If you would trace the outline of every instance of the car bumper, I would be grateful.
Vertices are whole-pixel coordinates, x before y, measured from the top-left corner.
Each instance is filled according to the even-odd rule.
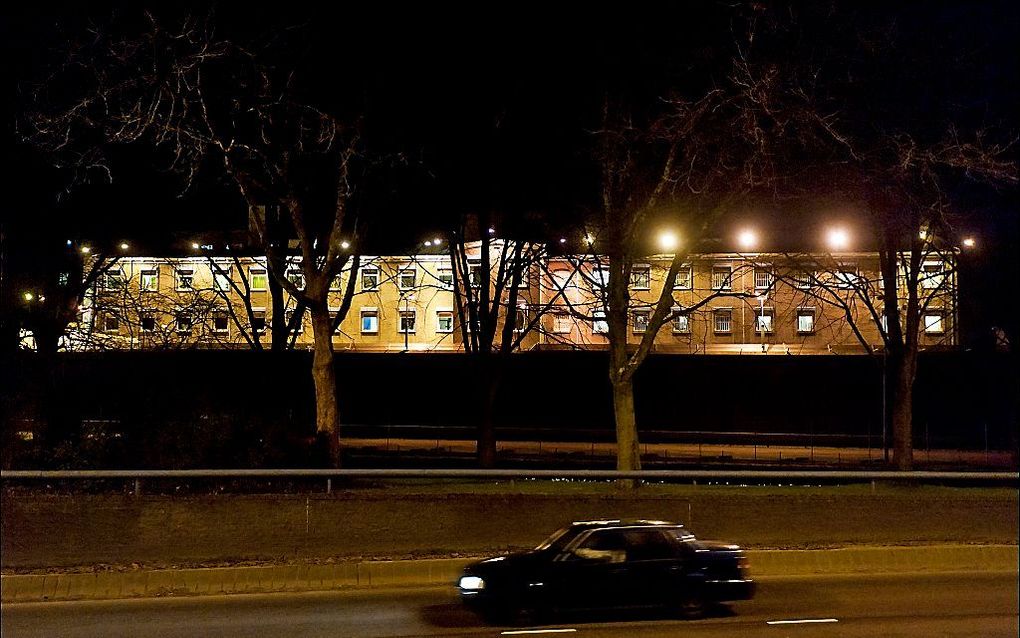
[[[756,582],[750,579],[741,579],[739,580],[720,580],[706,581],[704,585],[705,587],[706,598],[720,602],[740,600],[748,600],[753,598],[756,588]]]

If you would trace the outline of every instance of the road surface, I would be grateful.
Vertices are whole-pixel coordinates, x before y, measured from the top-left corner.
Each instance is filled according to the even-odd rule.
[[[1018,633],[1018,589],[1015,571],[1003,573],[827,576],[773,578],[761,581],[757,599],[734,604],[703,620],[686,621],[629,614],[598,617],[559,618],[554,625],[512,628],[489,626],[459,606],[452,588],[427,588],[134,600],[5,605],[0,612],[3,638],[155,636],[160,637],[303,637],[484,636],[522,635],[579,638],[606,636],[651,638],[661,636],[761,636],[770,638],[927,636],[1016,637]]]

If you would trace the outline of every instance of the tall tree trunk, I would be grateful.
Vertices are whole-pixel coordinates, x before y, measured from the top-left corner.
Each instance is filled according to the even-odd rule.
[[[336,379],[334,364],[334,353],[332,343],[332,325],[328,309],[324,306],[310,310],[314,341],[314,349],[312,369],[316,401],[316,426],[319,439],[324,440],[328,446],[330,465],[335,468],[340,467],[339,418]]]
[[[887,361],[887,391],[893,441],[893,463],[897,470],[910,471],[913,467],[913,392],[916,373],[916,353],[905,352],[892,354]]]
[[[270,349],[274,352],[281,352],[287,349],[289,341],[288,324],[286,317],[286,308],[284,291],[281,285],[273,277],[269,277],[268,286],[271,303],[271,312],[269,329],[270,333]],[[281,259],[280,264],[274,267],[280,269],[275,272],[284,272]]]
[[[636,424],[636,419],[632,378],[628,376],[622,376],[612,379],[617,448],[617,470],[624,471],[635,471],[641,469],[641,464]]]
[[[495,467],[496,461],[497,443],[495,429],[495,413],[496,399],[502,378],[501,362],[489,361],[490,357],[483,356],[479,361],[479,372],[482,385],[480,397],[483,402],[480,412],[480,420],[478,426],[477,460],[480,467],[487,469]]]

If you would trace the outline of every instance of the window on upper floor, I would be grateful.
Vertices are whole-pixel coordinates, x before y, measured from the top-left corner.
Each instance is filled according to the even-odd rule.
[[[637,310],[632,313],[632,329],[635,334],[642,334],[648,331],[650,315],[651,314],[650,310]]]
[[[634,265],[630,274],[630,287],[639,290],[646,290],[650,288],[650,266],[646,265]]]
[[[732,267],[727,265],[725,266],[712,266],[712,280],[711,282],[713,290],[729,290],[732,286]]]
[[[159,271],[156,269],[145,269],[140,272],[140,290],[150,292],[158,290]]]
[[[689,290],[693,288],[693,280],[692,269],[691,265],[683,264],[678,271],[675,279],[673,288],[679,290]]]
[[[944,332],[943,319],[942,313],[927,312],[923,316],[923,330],[925,334],[941,334]]]
[[[758,266],[754,270],[754,285],[757,290],[762,290],[771,288],[774,281],[774,276],[772,270],[766,267]]]
[[[398,286],[401,291],[413,290],[416,286],[416,279],[417,277],[416,268],[412,266],[404,266],[399,269],[398,274]]]
[[[176,290],[183,291],[193,290],[194,286],[194,268],[179,268],[175,271],[176,285]]]
[[[268,275],[265,268],[257,267],[249,268],[250,285],[251,291],[265,291],[268,287]]]
[[[378,267],[374,266],[366,266],[361,268],[361,287],[363,291],[377,291],[379,288],[379,284],[380,280]]]
[[[360,330],[362,334],[377,334],[379,331],[379,313],[377,308],[362,308],[360,311]]]
[[[732,330],[732,309],[728,308],[720,308],[713,311],[714,332],[719,333],[730,333]]]
[[[450,310],[438,310],[436,313],[436,333],[453,333],[454,317],[454,313]]]

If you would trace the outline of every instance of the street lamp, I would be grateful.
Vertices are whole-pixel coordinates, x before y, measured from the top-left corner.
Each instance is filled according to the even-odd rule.
[[[350,246],[350,242],[346,240],[342,240],[340,244],[341,248],[345,250],[349,248]]]
[[[750,229],[745,229],[738,234],[738,242],[741,248],[745,250],[750,250],[755,248],[758,243],[758,238],[756,233]]]
[[[845,228],[833,228],[828,231],[827,236],[827,242],[830,248],[834,250],[843,250],[849,246],[850,239],[849,234]]]
[[[660,232],[658,239],[659,246],[665,251],[674,251],[679,244],[679,237],[675,232],[668,230]]]
[[[122,242],[121,244],[120,242],[119,248],[122,250],[126,250],[129,248],[129,244],[126,242]]]
[[[92,251],[91,250],[89,246],[83,246],[80,248],[80,252],[84,254],[88,254]]]
[[[25,292],[23,295],[24,300],[27,302],[31,302],[34,298],[34,297],[33,293],[29,292]]]
[[[976,240],[972,237],[965,237],[962,242],[964,248],[968,248],[968,249],[976,247]]]

